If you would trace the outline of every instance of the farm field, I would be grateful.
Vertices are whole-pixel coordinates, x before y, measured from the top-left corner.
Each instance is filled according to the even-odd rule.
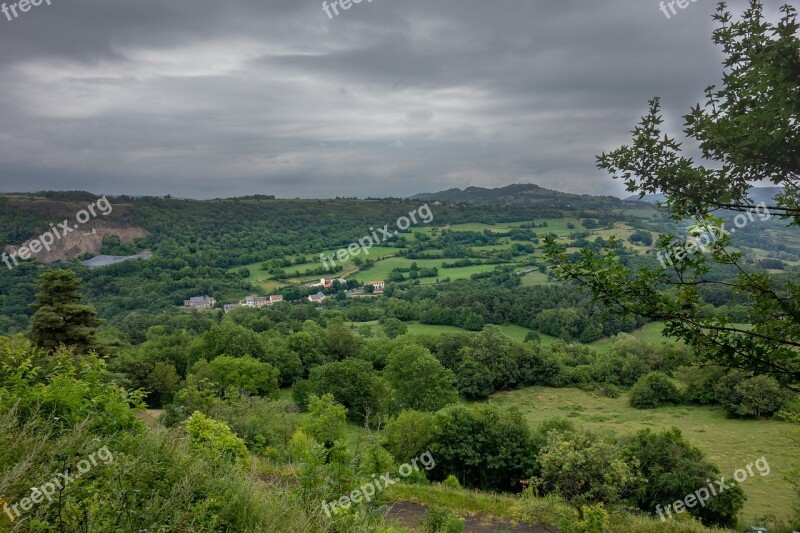
[[[551,232],[560,235],[567,235],[572,232],[579,231],[584,229],[577,218],[569,217],[555,218],[534,219],[527,221],[522,221],[506,223],[490,224],[476,223],[454,224],[446,228],[452,231],[462,231],[477,232],[481,233],[486,230],[496,233],[504,233],[514,228],[518,228],[525,224],[534,223],[538,225],[544,222],[547,222],[547,227],[538,227],[531,229],[538,234],[545,234]],[[435,230],[440,231],[445,228],[439,226],[437,227],[424,227],[414,228],[413,232],[419,232],[430,233]],[[570,223],[574,225],[576,229],[571,229],[566,226]]]
[[[675,340],[662,335],[664,324],[663,322],[651,322],[641,328],[628,334],[641,340],[649,342],[676,342]],[[589,344],[593,348],[600,352],[607,352],[613,345],[615,341],[613,337],[600,339]]]
[[[302,272],[308,269],[315,269],[323,266],[319,258],[319,254],[314,255],[302,255],[303,258],[311,259],[313,261],[300,264],[293,264],[282,269],[288,274],[291,274],[298,270]],[[261,270],[260,268],[264,261],[238,266],[228,270],[233,271],[243,268],[248,268],[251,273],[250,280],[261,281],[267,279],[270,275],[265,271]],[[370,249],[370,255],[366,256],[362,253],[354,257],[366,258],[374,258],[398,253],[398,248],[376,246]],[[353,265],[354,256],[349,258],[342,264],[347,268]],[[285,258],[294,263],[299,256],[289,256]],[[337,250],[330,250],[323,252],[327,255],[336,253]]]
[[[423,324],[415,322],[406,323],[409,333],[414,334],[431,334],[454,333],[470,333],[466,330],[456,326]],[[524,342],[526,336],[531,330],[521,326],[510,324],[498,327],[511,339],[519,342]],[[540,334],[542,344],[546,345],[554,342],[558,339],[548,335]]]
[[[521,280],[521,284],[523,287],[530,286],[555,283],[544,273],[535,270],[524,275]]]
[[[756,516],[770,514],[785,521],[795,494],[782,478],[793,468],[800,466],[800,457],[796,447],[783,435],[795,426],[773,420],[763,421],[727,419],[721,408],[679,406],[642,411],[629,406],[627,395],[612,399],[575,389],[531,388],[494,394],[489,402],[505,407],[517,407],[533,427],[546,418],[563,417],[597,431],[610,431],[619,436],[631,434],[646,428],[656,431],[662,428],[678,427],[688,441],[702,450],[710,460],[720,467],[722,475],[729,479],[735,470],[764,457],[771,468],[771,474],[763,477],[757,474],[741,484],[748,498],[740,518],[750,522]]]
[[[674,338],[666,337],[662,334],[664,327],[664,322],[651,322],[641,328],[628,334],[647,342],[682,342]],[[607,352],[613,345],[615,341],[613,337],[600,339],[589,344],[593,348],[600,352]],[[751,326],[747,324],[732,324],[740,328],[748,329]]]
[[[421,267],[435,267],[439,269],[439,278],[452,280],[467,279],[474,274],[495,270],[496,265],[491,264],[442,269],[441,264],[449,259],[422,259],[416,260],[395,256],[400,249],[392,247],[376,246],[370,250],[369,258],[385,257],[368,270],[363,272],[357,272],[346,277],[362,282],[377,279],[386,279],[394,268],[408,268],[414,261]],[[523,225],[532,223],[536,225],[547,223],[547,227],[536,227],[531,230],[541,235],[553,233],[563,238],[576,231],[586,231],[576,217],[540,219],[508,223],[491,224],[475,223],[458,224],[447,227],[452,231],[464,231],[482,233],[487,230],[497,233],[502,233]],[[246,267],[250,272],[250,281],[270,291],[284,285],[304,283],[317,277],[305,275],[280,281],[269,280],[270,274],[260,269],[262,262],[230,268],[230,272]],[[306,254],[299,257],[312,260],[301,264],[295,264],[281,269],[290,276],[296,272],[319,268],[318,254]],[[507,238],[496,244],[475,246],[470,248],[474,253],[509,250],[514,243]],[[554,283],[545,275],[538,272],[532,272],[522,277],[523,286]],[[413,233],[422,233],[430,235],[442,231],[442,227],[421,226],[414,228]],[[542,249],[538,247],[534,254],[517,257],[514,262],[524,264],[534,257],[541,257]],[[343,263],[345,270],[355,267],[352,257]],[[436,278],[423,278],[420,283],[427,284],[436,283]],[[590,233],[605,235],[613,230],[597,230]],[[623,225],[618,225],[620,231],[633,231]],[[297,260],[298,256],[285,257],[293,263]],[[338,250],[333,249],[323,252],[327,255],[334,253]],[[442,250],[425,250],[425,253],[438,253]],[[356,257],[366,258],[362,253]],[[578,251],[575,247],[567,251]]]
[[[462,279],[468,279],[475,273],[493,271],[497,265],[493,264],[475,265],[464,267],[460,267],[445,269],[441,268],[442,263],[449,260],[439,259],[432,259],[414,260],[401,257],[393,257],[377,262],[371,269],[364,271],[360,271],[348,277],[363,282],[379,279],[387,279],[392,270],[399,268],[409,268],[411,264],[416,262],[419,267],[435,267],[439,269],[439,279],[450,278],[451,280]],[[434,283],[437,278],[423,278],[419,281],[424,284]]]

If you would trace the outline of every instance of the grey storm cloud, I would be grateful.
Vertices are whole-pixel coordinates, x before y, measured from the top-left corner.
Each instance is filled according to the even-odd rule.
[[[0,190],[80,189],[111,194],[170,194],[197,198],[271,193],[283,197],[400,196],[458,186],[498,186],[526,181],[568,192],[623,195],[622,186],[594,168],[595,155],[627,141],[629,133],[653,96],[662,96],[667,112],[677,117],[702,98],[703,89],[720,78],[720,54],[711,42],[713,0],[698,0],[667,20],[656,0],[374,0],[357,4],[330,20],[318,0],[50,0],[12,19],[0,14]]]

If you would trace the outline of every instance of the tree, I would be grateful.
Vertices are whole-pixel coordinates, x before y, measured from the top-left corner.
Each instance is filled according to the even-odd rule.
[[[741,372],[732,372],[718,380],[714,388],[717,399],[731,416],[755,417],[769,416],[780,410],[788,397],[774,378],[766,376],[749,377]]]
[[[463,361],[457,372],[462,393],[467,391],[468,397],[481,398],[497,390],[506,389],[517,383],[519,376],[519,370],[514,355],[511,350],[512,342],[498,326],[490,325],[485,327],[481,333],[474,336],[462,350],[460,355]],[[485,389],[482,385],[483,379],[472,372],[481,372],[489,384]],[[474,383],[471,387],[466,386],[467,383]]]
[[[776,380],[768,376],[756,376],[747,380],[735,388],[740,398],[735,410],[737,415],[754,417],[769,416],[779,411],[785,402],[786,395]]]
[[[348,410],[348,418],[355,422],[363,422],[370,415],[375,415],[379,411],[375,395],[373,392],[377,375],[370,363],[359,359],[348,358],[342,361],[329,364],[314,368],[311,372],[310,379],[314,391],[319,395],[330,394],[334,399]]]
[[[335,442],[341,440],[344,436],[346,425],[346,419],[347,409],[343,406],[336,403],[334,397],[330,394],[326,394],[320,397],[312,396],[309,403],[309,415],[303,424],[303,428],[306,434],[320,443],[324,444],[326,448],[331,448]]]
[[[71,270],[55,270],[42,275],[39,280],[39,292],[37,296],[37,303],[33,305],[36,310],[31,320],[30,338],[35,345],[49,351],[53,351],[61,345],[72,346],[80,353],[84,353],[95,347],[95,330],[102,322],[96,318],[96,311],[91,305],[79,305],[81,282]]]
[[[684,401],[691,404],[708,405],[716,403],[715,392],[714,387],[726,373],[722,367],[714,365],[699,367],[686,367],[679,370],[674,376],[684,383],[686,387],[684,395]]]
[[[492,384],[491,377],[487,368],[482,364],[476,361],[471,357],[465,357],[459,365],[456,371],[457,385],[458,390],[465,398],[473,400],[482,400],[487,398],[495,390]]]
[[[771,376],[785,386],[800,390],[800,285],[781,282],[763,270],[741,264],[741,254],[729,249],[730,238],[714,214],[717,209],[755,220],[754,213],[764,220],[771,214],[783,216],[789,226],[800,226],[800,89],[800,41],[795,9],[787,5],[781,7],[780,23],[765,22],[761,0],[751,0],[749,9],[737,21],[721,2],[714,18],[719,24],[712,37],[724,54],[722,87],[708,87],[705,105],[697,105],[683,118],[687,139],[700,147],[701,162],[684,154],[681,142],[663,133],[660,99],[652,99],[649,112],[633,132],[633,143],[598,157],[598,166],[626,183],[628,191],[641,194],[664,193],[664,205],[675,220],[691,219],[702,232],[714,235],[706,247],[710,253],[700,253],[696,247],[671,255],[669,267],[633,269],[621,261],[614,239],[601,251],[584,249],[576,260],[553,237],[547,239],[547,255],[557,266],[557,273],[590,289],[596,297],[622,311],[666,321],[665,335],[681,338],[705,359],[726,367]],[[698,312],[703,303],[698,287],[728,286],[746,299],[754,327],[741,327],[721,317],[701,318]],[[784,188],[771,202],[756,209],[751,193],[752,184],[762,180]],[[714,265],[734,269],[734,279],[721,279],[708,275]],[[664,250],[676,247],[675,236],[661,236],[657,245]]]
[[[587,431],[566,432],[551,432],[547,443],[536,457],[541,470],[537,482],[544,491],[556,493],[576,504],[595,503],[603,502],[611,504],[618,502],[627,496],[629,491],[635,484],[636,476],[630,467],[622,458],[617,447],[613,444]]]
[[[520,481],[529,477],[532,466],[532,458],[530,452],[530,431],[521,414],[515,409],[501,410],[494,406],[484,405],[470,408],[463,405],[453,405],[435,414],[435,428],[429,451],[436,459],[436,468],[431,471],[434,478],[442,480],[453,473],[465,487],[489,490],[516,491],[521,489]]]
[[[218,356],[225,355],[231,357],[243,357],[248,356],[262,361],[266,355],[266,349],[265,342],[252,330],[234,323],[226,319],[222,324],[213,326],[201,337],[193,342],[188,349],[188,360],[190,364],[203,359],[210,361]]]
[[[401,321],[395,318],[389,318],[384,321],[382,325],[383,330],[387,337],[393,339],[401,335],[405,334],[408,330],[407,326]]]
[[[398,346],[389,354],[385,371],[385,376],[396,392],[398,401],[401,408],[408,408],[421,411],[434,412],[458,400],[458,394],[454,386],[455,378],[451,370],[447,369],[426,349],[417,345],[412,344]]]
[[[249,455],[244,441],[235,435],[228,425],[208,417],[200,412],[196,412],[184,423],[192,448],[215,457],[223,457],[233,462],[240,462],[245,460]]]
[[[279,371],[267,363],[262,363],[251,357],[234,358],[234,357],[221,356],[216,358],[208,364],[203,373],[212,381],[218,385],[222,390],[232,387],[249,394],[267,397],[275,396],[278,391],[278,379]]]
[[[639,379],[630,391],[630,400],[631,406],[641,409],[655,408],[667,405],[674,405],[680,403],[680,393],[677,387],[670,379],[667,375],[659,372],[652,372]]]
[[[625,447],[624,452],[629,461],[637,464],[642,480],[634,494],[636,505],[644,511],[653,512],[656,506],[679,500],[707,485],[709,479],[719,479],[720,471],[718,467],[709,462],[701,451],[685,440],[677,427],[655,433],[648,429],[638,432]],[[705,525],[730,527],[735,525],[737,515],[743,506],[745,497],[740,486],[732,486],[727,490],[718,494],[703,505],[698,505],[687,509],[688,513],[702,520]]]
[[[320,365],[324,363],[324,357],[321,351],[320,342],[318,338],[307,332],[299,332],[292,335],[287,338],[287,347],[292,351],[299,355],[306,373],[312,368]]]
[[[381,444],[391,453],[398,463],[405,463],[427,451],[433,437],[435,425],[433,414],[410,410],[404,410],[397,417],[389,420],[381,436]]]
[[[159,408],[172,401],[180,383],[180,378],[174,366],[170,364],[166,364],[157,362],[147,378],[147,387],[150,392],[148,396],[149,404],[155,408]]]
[[[342,322],[335,322],[328,325],[326,332],[327,334],[324,339],[324,350],[330,361],[340,361],[344,359],[357,356],[360,348],[361,342],[359,338],[351,333],[349,329]]]

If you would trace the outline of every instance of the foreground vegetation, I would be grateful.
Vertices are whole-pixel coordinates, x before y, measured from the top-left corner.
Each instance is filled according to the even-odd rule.
[[[785,5],[779,25],[763,24],[761,4],[755,0],[739,22],[720,4],[715,39],[727,54],[725,84],[686,117],[687,135],[700,143],[706,167],[680,155],[680,145],[662,134],[658,100],[634,133],[634,143],[599,158],[600,165],[625,180],[632,192],[663,193],[667,210],[517,186],[498,191],[446,191],[436,210],[436,226],[402,231],[370,257],[355,257],[329,272],[314,256],[354,243],[370,226],[408,213],[410,200],[281,201],[264,197],[199,202],[118,197],[115,224],[144,229],[150,236],[135,242],[103,240],[103,252],[120,255],[152,248],[154,258],[88,271],[75,262],[57,268],[26,262],[0,275],[0,373],[0,527],[13,531],[401,531],[390,504],[421,504],[414,529],[458,532],[471,520],[501,528],[515,524],[556,526],[561,532],[652,531],[694,532],[765,524],[775,533],[800,527],[798,300],[797,252],[774,238],[799,224],[797,163],[798,27],[793,9]],[[751,229],[714,241],[708,254],[679,249],[673,236],[652,233],[686,228],[695,237],[752,207],[753,177],[785,185],[767,199],[782,218],[764,220],[764,233]],[[0,196],[0,236],[21,242],[85,197],[84,193]],[[263,308],[181,310],[180,303],[199,293],[233,301],[259,289],[279,292],[283,300]],[[698,488],[755,464],[758,470],[698,506],[687,503]],[[379,277],[387,289],[354,296],[345,291]],[[677,519],[658,521],[661,510],[682,499],[688,509]],[[396,471],[403,480],[376,490],[379,479]],[[668,248],[676,258],[662,266],[652,252]],[[348,278],[312,287],[306,282],[328,275]],[[326,298],[309,302],[308,295],[321,290]],[[683,341],[661,343],[663,334]]]

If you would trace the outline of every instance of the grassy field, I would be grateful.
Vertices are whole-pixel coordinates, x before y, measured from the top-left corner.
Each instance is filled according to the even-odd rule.
[[[663,336],[664,322],[651,322],[641,328],[630,333],[629,334],[643,341],[656,343],[663,342],[673,343],[682,341],[672,338]],[[590,343],[591,346],[599,352],[607,352],[613,345],[616,339],[612,338],[604,338]],[[748,324],[735,324],[733,326],[744,329],[748,329],[752,326]]]
[[[415,322],[406,323],[408,327],[408,332],[412,334],[431,334],[454,333],[469,333],[468,331],[456,326],[423,324]],[[509,324],[499,327],[510,339],[520,342],[524,342],[526,336],[531,330],[521,326]],[[540,334],[542,345],[554,343],[557,339],[548,335]]]
[[[312,261],[301,264],[293,264],[283,269],[287,274],[292,274],[296,271],[304,272],[307,269],[315,269],[323,266],[318,255],[306,255],[300,256],[305,259],[309,259]],[[249,269],[251,274],[250,281],[262,281],[269,277],[268,273],[260,269],[264,261],[246,265],[239,266],[229,270],[234,271],[244,267]],[[375,258],[398,253],[398,248],[384,247],[376,247],[370,249],[370,255],[366,256],[362,253],[355,257],[366,258]],[[347,261],[341,263],[346,269],[353,265],[353,257],[349,257]],[[286,258],[294,263],[298,257],[296,256],[290,256]],[[329,250],[324,252],[326,255],[335,253],[338,250]],[[331,274],[328,276],[335,276],[335,274]]]
[[[439,274],[438,279],[450,278],[452,280],[469,278],[472,274],[494,270],[497,266],[492,264],[482,265],[477,265],[445,269],[441,268],[441,263],[449,260],[437,259],[413,260],[400,257],[393,257],[382,261],[377,262],[373,267],[366,271],[362,272],[358,272],[350,277],[362,282],[374,280],[386,279],[394,268],[408,268],[412,263],[416,262],[419,267],[437,267]],[[422,278],[420,283],[434,283],[437,278]]]
[[[663,336],[662,333],[664,326],[664,322],[653,322],[647,324],[641,328],[629,334],[641,340],[649,342],[676,342],[675,339],[671,339]],[[607,352],[615,342],[615,338],[605,338],[589,343],[593,348],[600,352]]]
[[[680,429],[687,440],[704,451],[708,458],[720,467],[723,475],[729,480],[734,471],[762,457],[766,458],[772,473],[764,477],[757,474],[741,484],[748,498],[740,518],[749,522],[757,515],[772,514],[786,521],[794,495],[790,487],[782,478],[792,468],[800,465],[800,450],[783,435],[793,427],[788,424],[775,421],[761,421],[726,419],[721,408],[681,406],[642,411],[629,407],[626,394],[616,400],[573,389],[557,389],[534,387],[516,391],[497,393],[488,401],[502,406],[518,408],[533,427],[546,418],[565,417],[595,430],[610,431],[618,435],[631,434],[646,427],[655,430],[675,426]]]
[[[521,283],[523,287],[546,284],[550,284],[554,283],[547,275],[536,270],[528,273],[522,276]]]

